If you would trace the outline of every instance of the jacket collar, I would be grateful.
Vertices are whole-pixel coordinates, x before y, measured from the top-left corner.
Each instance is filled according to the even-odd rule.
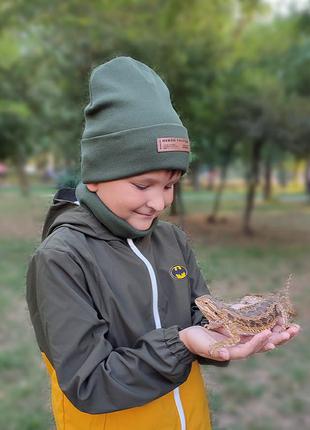
[[[124,241],[126,240],[113,234],[104,224],[99,221],[89,209],[85,206],[80,205],[76,198],[75,189],[69,188],[65,188],[58,190],[53,199],[53,202],[46,216],[42,234],[42,240],[43,240],[58,228],[65,227],[79,231],[89,236],[99,239],[110,241],[113,240]]]

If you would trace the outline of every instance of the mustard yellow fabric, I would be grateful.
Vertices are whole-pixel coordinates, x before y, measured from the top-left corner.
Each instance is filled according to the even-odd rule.
[[[51,379],[51,387],[52,407],[57,430],[180,430],[181,426],[179,417],[174,398],[173,391],[167,394],[142,406],[110,413],[98,414],[94,415],[85,413],[78,410],[67,398],[61,390],[58,383],[56,373],[50,362],[44,353],[42,353],[43,358]],[[192,365],[192,369],[186,382],[180,385],[180,395],[186,419],[186,430],[211,430],[211,427],[207,397],[198,362],[194,361]]]

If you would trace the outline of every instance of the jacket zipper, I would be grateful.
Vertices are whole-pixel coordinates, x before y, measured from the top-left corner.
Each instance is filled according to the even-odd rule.
[[[155,323],[155,328],[162,328],[159,314],[158,305],[158,289],[156,277],[154,270],[151,264],[147,259],[134,244],[132,239],[127,239],[128,244],[132,250],[143,262],[146,266],[148,270],[151,281],[152,291],[152,299],[153,315]],[[186,424],[184,411],[180,395],[179,386],[173,390],[174,398],[179,416],[181,425],[181,430],[186,430]]]

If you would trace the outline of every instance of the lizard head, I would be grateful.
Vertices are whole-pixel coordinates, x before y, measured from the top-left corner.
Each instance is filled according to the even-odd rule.
[[[217,299],[212,296],[208,294],[199,297],[195,299],[195,302],[197,306],[205,317],[210,321],[218,321],[222,318],[224,309],[224,304],[221,300]]]

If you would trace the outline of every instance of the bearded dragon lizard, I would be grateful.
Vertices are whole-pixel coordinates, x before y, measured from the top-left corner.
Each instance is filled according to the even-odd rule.
[[[211,348],[211,353],[222,347],[230,346],[238,344],[242,335],[253,335],[272,328],[279,323],[279,318],[282,320],[281,323],[285,328],[289,327],[291,319],[296,314],[289,297],[289,291],[292,274],[290,274],[287,280],[285,287],[276,292],[259,295],[247,295],[243,297],[238,301],[231,303],[227,303],[208,294],[196,298],[195,303],[209,322],[204,326],[210,330],[223,327],[230,337],[226,340],[214,343]]]

